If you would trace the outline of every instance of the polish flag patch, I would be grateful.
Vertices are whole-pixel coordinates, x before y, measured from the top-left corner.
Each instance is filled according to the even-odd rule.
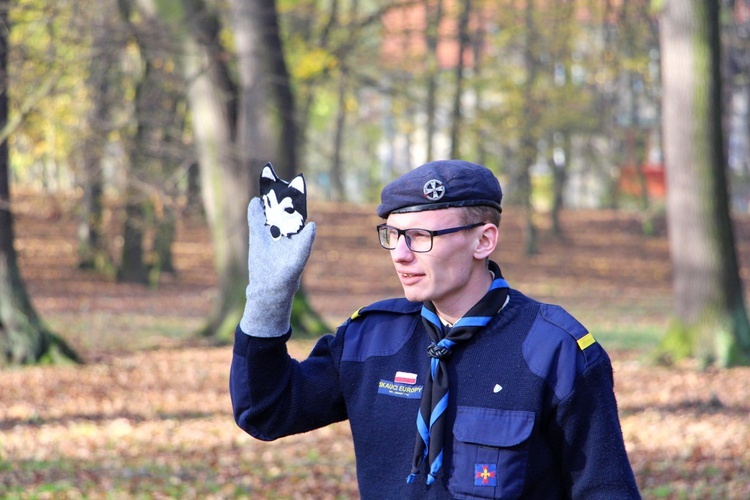
[[[397,371],[395,377],[394,382],[399,383],[412,385],[416,384],[417,380],[417,374],[407,372]]]

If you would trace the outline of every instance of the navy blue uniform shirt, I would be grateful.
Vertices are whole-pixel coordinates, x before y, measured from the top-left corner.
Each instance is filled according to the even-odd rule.
[[[583,326],[562,308],[537,302],[512,289],[508,303],[488,325],[468,342],[457,346],[449,362],[451,399],[447,412],[444,465],[435,483],[427,487],[423,470],[414,484],[406,484],[415,443],[417,413],[429,361],[426,352],[429,341],[420,317],[421,305],[397,298],[369,305],[339,327],[335,335],[322,337],[305,361],[290,359],[285,346],[288,335],[277,338],[254,338],[237,329],[229,387],[237,425],[256,438],[271,440],[348,419],[352,430],[360,494],[364,499],[487,498],[576,498],[627,499],[640,498],[623,440],[613,389],[612,367],[607,354]]]

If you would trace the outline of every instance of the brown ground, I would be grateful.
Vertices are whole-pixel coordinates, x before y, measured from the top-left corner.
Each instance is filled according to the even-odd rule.
[[[42,367],[6,371],[0,378],[0,497],[205,497],[312,498],[357,497],[352,453],[345,424],[272,443],[259,443],[240,433],[232,421],[226,387],[230,348],[211,348],[183,340],[188,332],[199,327],[210,306],[215,282],[206,230],[197,218],[181,224],[175,249],[177,276],[164,275],[157,290],[119,284],[75,269],[75,224],[67,214],[69,203],[51,198],[18,196],[15,207],[17,243],[24,277],[36,307],[48,323],[82,352],[90,362],[82,367]],[[750,498],[750,369],[697,371],[689,365],[667,368],[644,363],[642,354],[668,319],[670,305],[668,249],[663,223],[656,225],[656,237],[643,237],[638,215],[596,211],[564,213],[565,242],[543,236],[540,256],[523,257],[520,223],[508,209],[502,224],[503,239],[497,258],[510,284],[537,298],[562,304],[602,337],[613,358],[624,435],[640,487],[645,498]],[[373,207],[312,205],[310,218],[318,223],[318,238],[303,281],[315,306],[334,324],[365,303],[400,292],[386,253],[376,246]],[[750,269],[750,219],[738,223],[738,237],[745,270]],[[291,347],[302,357],[310,342],[297,342]]]

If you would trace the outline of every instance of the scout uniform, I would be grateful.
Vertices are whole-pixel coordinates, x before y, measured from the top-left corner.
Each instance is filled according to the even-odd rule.
[[[537,302],[507,285],[496,263],[488,263],[495,278],[486,298],[488,309],[473,308],[450,329],[438,322],[428,305],[401,299],[384,300],[361,309],[331,334],[320,339],[305,361],[290,359],[285,346],[292,330],[277,336],[258,337],[237,327],[230,380],[230,388],[236,423],[254,437],[267,441],[348,419],[352,430],[360,495],[365,499],[482,498],[583,498],[622,499],[640,498],[623,442],[614,394],[611,359],[588,331],[561,307]],[[378,213],[382,218],[395,211],[433,210],[457,206],[486,205],[498,208],[502,195],[496,179],[486,168],[466,162],[451,160],[423,165],[384,188]],[[453,342],[447,341],[462,330],[469,332]]]

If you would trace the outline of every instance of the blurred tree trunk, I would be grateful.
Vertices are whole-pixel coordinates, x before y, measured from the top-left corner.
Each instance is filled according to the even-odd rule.
[[[632,165],[635,169],[640,190],[639,202],[642,212],[647,213],[651,205],[643,167],[646,160],[648,141],[647,132],[641,124],[641,113],[638,94],[639,80],[641,76],[635,70],[629,69],[626,76],[629,106],[627,110],[628,118],[628,125],[624,131],[625,141],[625,165]],[[632,20],[637,19],[643,22],[648,22],[647,5],[643,2],[623,2],[620,17],[620,24],[625,27],[623,35],[623,55],[626,61],[634,60],[637,49],[639,33],[628,24],[634,24]]]
[[[425,7],[427,19],[427,26],[425,32],[427,51],[425,58],[426,69],[425,74],[427,90],[425,107],[426,119],[426,156],[425,161],[434,161],[434,144],[436,132],[437,92],[439,83],[440,67],[437,52],[439,37],[439,27],[443,17],[443,0],[425,0]]]
[[[578,90],[574,88],[572,80],[573,49],[576,1],[556,3],[556,21],[553,27],[555,36],[552,38],[557,42],[553,48],[553,63],[552,79],[553,89],[559,91],[560,99],[554,99],[552,113],[556,115],[553,121],[556,125],[548,136],[548,140],[550,152],[548,164],[552,173],[552,203],[550,213],[551,224],[550,232],[556,239],[564,239],[564,233],[560,218],[565,202],[564,196],[572,153],[572,138],[579,121],[579,114],[569,112],[568,105],[572,99],[579,99]],[[562,83],[558,78],[558,71],[561,71]]]
[[[83,197],[80,207],[78,230],[78,266],[82,269],[91,269],[102,272],[111,269],[112,263],[106,248],[103,223],[103,161],[109,128],[110,68],[116,64],[115,52],[106,49],[110,35],[108,11],[102,6],[97,12],[92,26],[94,50],[98,52],[91,58],[87,83],[91,98],[90,109],[86,117],[87,131],[83,142],[82,153],[83,162],[80,183],[83,190]]]
[[[243,173],[252,172],[251,182],[252,190],[244,192],[248,203],[251,196],[257,196],[259,173],[266,161],[272,159],[278,175],[287,180],[294,176],[298,167],[299,147],[294,94],[282,44],[276,0],[230,0],[240,83],[240,109],[237,141],[236,148],[246,162],[238,176],[241,180]],[[236,212],[243,228],[241,240],[234,238],[240,244],[243,268],[242,281],[238,282],[227,301],[237,304],[236,313],[227,317],[233,321],[223,331],[231,336],[244,308],[245,290],[247,283],[247,232],[246,203],[240,207],[235,202],[240,199],[238,194],[231,204],[242,209]],[[330,331],[318,313],[311,308],[302,285],[294,299],[291,322],[298,334],[316,335]]]
[[[474,110],[474,115],[472,124],[474,139],[474,148],[476,152],[476,163],[486,165],[489,156],[485,131],[486,121],[484,100],[483,63],[486,39],[487,15],[485,9],[487,4],[483,4],[477,11],[479,17],[476,30],[473,34],[471,45],[473,57],[473,72]]]
[[[526,0],[525,11],[525,23],[524,62],[526,77],[523,87],[523,109],[520,119],[520,146],[518,166],[519,172],[518,187],[524,214],[524,251],[526,255],[533,255],[538,253],[538,242],[537,231],[534,221],[534,211],[532,203],[533,188],[531,181],[531,169],[536,160],[537,150],[540,109],[540,104],[536,101],[535,88],[539,67],[538,38],[536,24],[533,18],[536,14],[533,0]]]
[[[347,130],[348,101],[350,82],[350,69],[346,54],[342,54],[339,60],[338,87],[338,101],[334,137],[334,148],[331,169],[331,177],[332,197],[333,201],[346,202],[349,198],[346,190],[344,161],[341,156],[345,146],[345,134]],[[338,18],[338,0],[331,7],[331,17],[328,28],[340,25]],[[358,19],[359,1],[352,1],[346,17],[350,19]]]
[[[568,128],[550,137],[553,150],[549,164],[553,175],[553,192],[551,212],[551,226],[550,230],[551,234],[557,238],[564,238],[564,233],[560,219],[560,215],[565,205],[564,200],[564,193],[567,180],[568,165],[572,154],[571,139],[571,132]],[[559,148],[561,154],[556,156],[555,152],[555,148]]]
[[[346,66],[341,65],[338,86],[338,106],[335,124],[333,154],[331,169],[331,200],[341,202],[347,201],[347,195],[343,178],[342,157],[342,151],[344,144],[344,136],[346,124],[347,106],[347,93],[348,71]]]
[[[80,361],[78,355],[61,339],[47,329],[34,309],[19,270],[14,244],[13,214],[11,210],[8,138],[0,140],[0,366],[36,363],[43,360],[48,362],[68,360]],[[10,1],[0,0],[0,81],[0,128],[4,133],[9,121],[8,92],[9,80],[7,70],[10,27],[8,16]]]
[[[150,80],[151,74],[151,66],[148,58],[143,58],[142,64],[143,70],[135,85],[134,102],[135,133],[126,143],[127,156],[130,160],[126,164],[127,185],[124,195],[125,210],[122,233],[123,243],[120,262],[117,271],[117,282],[148,284],[148,267],[144,258],[144,240],[146,229],[146,211],[145,206],[147,199],[137,179],[139,173],[148,169],[149,159],[147,153],[148,149],[147,138],[150,125],[146,117],[146,109],[152,105],[147,95],[149,88],[155,83]]]
[[[470,44],[470,39],[468,31],[469,18],[471,13],[472,5],[471,0],[461,0],[458,24],[458,57],[455,70],[454,93],[451,117],[451,147],[450,158],[461,158],[461,152],[460,144],[461,140],[461,133],[463,126],[463,117],[462,104],[465,82],[465,53]]]
[[[212,313],[203,331],[203,335],[227,338],[239,320],[244,302],[244,290],[247,285],[247,231],[246,210],[250,197],[257,189],[257,181],[250,170],[260,172],[260,166],[249,166],[243,171],[243,163],[235,150],[238,90],[230,76],[224,51],[219,39],[221,26],[218,17],[200,0],[182,0],[185,18],[185,28],[183,32],[183,73],[188,86],[188,100],[193,118],[192,123],[201,177],[201,192],[205,211],[211,232],[218,280],[218,292]],[[260,121],[245,128],[245,134],[255,133],[262,137],[267,122],[260,116]],[[252,152],[246,151],[243,158]]]
[[[183,176],[185,168],[193,161],[193,155],[184,151],[185,107],[184,86],[174,70],[173,41],[166,33],[164,24],[157,17],[132,15],[136,8],[134,0],[118,0],[120,14],[128,29],[128,33],[138,49],[138,57],[133,57],[141,69],[135,77],[134,107],[133,118],[135,129],[126,147],[130,161],[126,194],[126,218],[123,231],[124,245],[118,277],[123,281],[138,282],[157,287],[162,272],[173,272],[172,245],[175,234],[175,223],[182,206],[180,189],[175,179]],[[145,242],[150,242],[151,246],[146,249]]]
[[[275,2],[270,0],[230,1],[237,62],[238,84],[232,78],[226,51],[220,40],[222,27],[219,16],[201,0],[181,0],[186,28],[182,30],[184,78],[188,85],[188,100],[193,119],[192,123],[199,161],[203,202],[212,236],[219,289],[213,312],[202,334],[224,340],[230,339],[243,312],[247,282],[247,206],[251,197],[258,195],[258,180],[262,166],[271,160],[281,178],[289,179],[294,175],[297,159],[297,135],[294,114],[294,101],[281,43]],[[296,311],[310,311],[303,294],[298,294]],[[298,318],[293,315],[292,324],[299,324]]]
[[[170,273],[175,273],[176,269],[174,263],[172,248],[172,243],[175,241],[177,216],[176,212],[171,205],[166,205],[162,207],[163,214],[159,218],[156,225],[156,232],[154,237],[153,250],[155,262],[152,263],[151,273],[159,274],[163,272]],[[154,283],[153,277],[151,277],[150,282]]]
[[[141,199],[141,192],[129,186],[125,193],[125,208],[122,234],[123,242],[120,263],[117,270],[117,281],[121,283],[131,283],[148,284],[148,269],[144,257],[144,243],[145,215]]]
[[[700,0],[675,1],[666,0],[661,13],[661,38],[663,73],[663,131],[668,184],[667,215],[673,275],[675,318],[662,343],[661,354],[668,359],[695,357],[704,365],[714,364],[721,367],[750,363],[750,332],[739,271],[728,199],[724,142],[722,130],[722,98],[720,68],[719,3]]]

